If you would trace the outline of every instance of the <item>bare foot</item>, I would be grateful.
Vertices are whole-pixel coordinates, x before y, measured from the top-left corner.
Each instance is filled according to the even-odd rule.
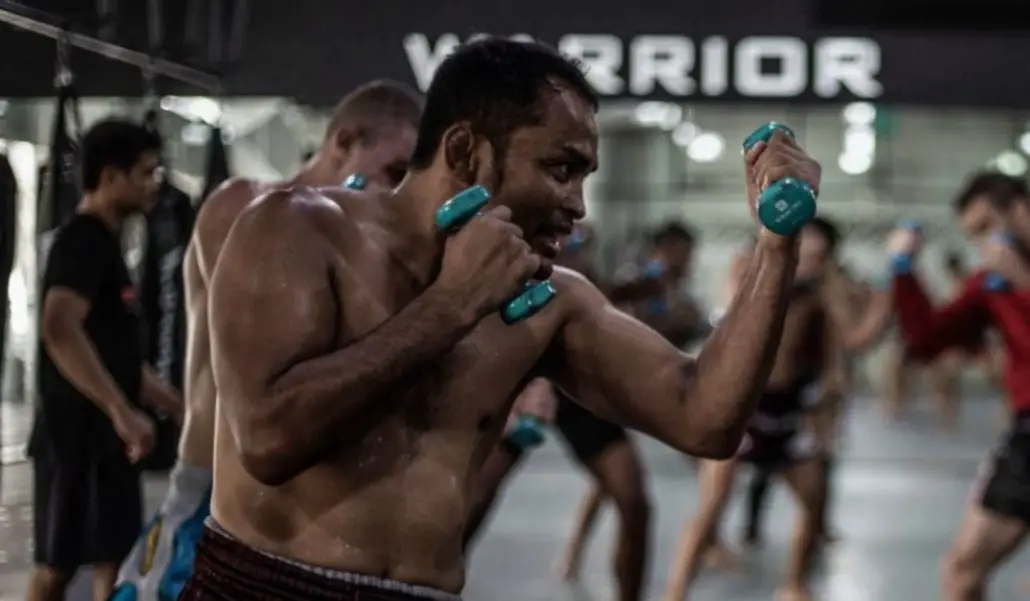
[[[704,554],[704,564],[706,568],[717,570],[734,570],[740,567],[741,563],[740,556],[731,550],[722,542],[714,542]]]
[[[812,595],[806,588],[797,586],[784,586],[779,589],[776,597],[776,601],[815,601],[815,599]]]

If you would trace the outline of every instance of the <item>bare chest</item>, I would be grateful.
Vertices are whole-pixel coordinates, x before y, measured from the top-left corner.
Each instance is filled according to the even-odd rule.
[[[389,405],[389,418],[383,422],[414,434],[446,429],[453,435],[467,435],[470,441],[501,429],[514,400],[539,363],[553,335],[556,325],[545,313],[526,322],[509,326],[497,316],[489,316],[451,349],[399,378],[383,401]],[[336,271],[336,293],[340,301],[337,338],[341,346],[368,335],[398,314],[423,293],[424,289],[396,259],[376,248],[366,247],[359,262],[350,259]]]

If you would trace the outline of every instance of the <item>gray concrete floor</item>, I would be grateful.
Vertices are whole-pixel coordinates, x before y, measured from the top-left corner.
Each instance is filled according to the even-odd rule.
[[[953,537],[976,466],[1000,433],[1000,412],[997,401],[973,397],[966,403],[962,432],[952,439],[933,432],[920,409],[898,424],[885,425],[866,399],[856,399],[848,421],[847,452],[840,470],[835,521],[844,537],[825,557],[820,567],[819,598],[828,601],[939,601],[938,561]],[[472,560],[466,592],[469,601],[607,600],[613,598],[608,566],[614,528],[611,513],[606,513],[585,566],[582,586],[574,589],[562,585],[551,571],[569,529],[569,521],[588,481],[565,457],[558,445],[551,442],[533,456],[510,486]],[[697,492],[692,473],[678,456],[653,441],[640,441],[648,459],[649,483],[655,501],[654,550],[649,582],[650,600],[659,596],[678,529],[695,507]],[[779,488],[775,491],[765,548],[746,554],[744,570],[734,573],[704,573],[693,601],[770,599],[784,565],[793,512],[786,492]],[[0,601],[23,599],[31,549],[30,470],[24,463],[17,463],[17,447],[4,448],[5,465],[0,498]],[[992,601],[1030,600],[1028,592],[1019,590],[1020,580],[1030,579],[1030,544],[1000,570],[992,589]],[[4,440],[15,440],[24,430],[24,412],[9,407],[3,414]],[[156,507],[165,489],[158,478],[147,483],[148,507]],[[731,507],[727,533],[739,533],[739,506]],[[82,580],[69,597],[74,601],[85,601],[89,594]]]

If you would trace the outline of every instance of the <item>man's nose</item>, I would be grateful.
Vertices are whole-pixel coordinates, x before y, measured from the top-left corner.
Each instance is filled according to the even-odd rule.
[[[582,194],[576,194],[567,197],[563,203],[562,208],[575,222],[582,219],[586,216],[585,202]]]

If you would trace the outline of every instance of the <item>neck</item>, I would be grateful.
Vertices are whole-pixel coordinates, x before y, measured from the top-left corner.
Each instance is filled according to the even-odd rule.
[[[125,219],[124,215],[114,207],[114,203],[108,198],[98,193],[86,193],[80,201],[77,207],[77,212],[95,216],[107,225],[113,231],[120,231]]]
[[[320,154],[316,154],[298,173],[291,181],[292,184],[307,186],[314,188],[319,188],[338,187],[342,185],[338,169],[331,165],[329,160]]]
[[[435,213],[440,206],[460,191],[446,178],[434,175],[428,171],[410,172],[386,203],[387,219],[395,240],[392,251],[395,257],[406,266],[421,283],[427,284],[436,276],[443,253],[445,239],[435,228]]]

